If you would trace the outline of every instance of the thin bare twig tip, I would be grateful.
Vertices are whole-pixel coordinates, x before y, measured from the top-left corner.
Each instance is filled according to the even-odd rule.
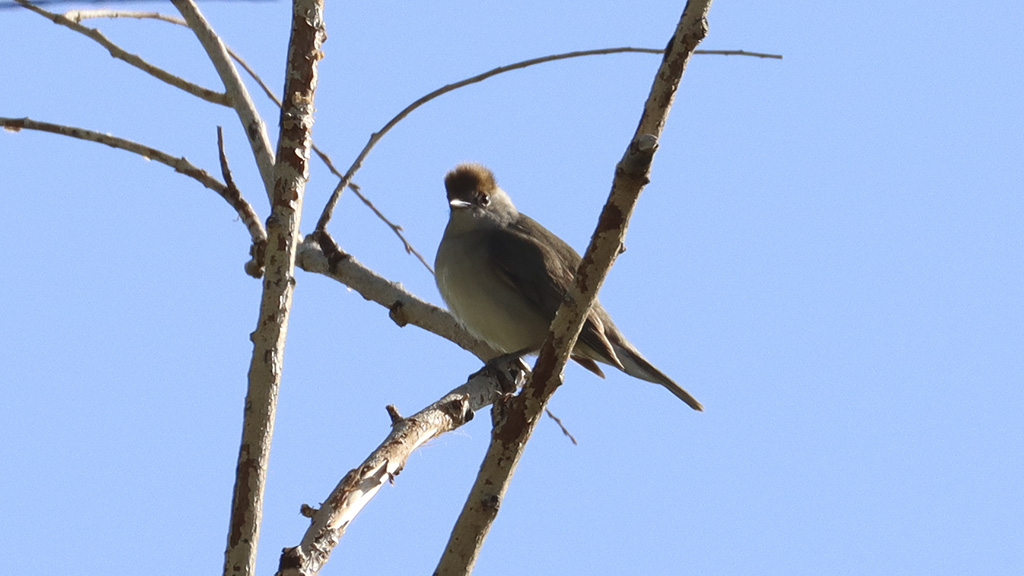
[[[574,436],[572,435],[563,423],[561,419],[554,415],[549,409],[545,408],[545,412],[547,416],[553,420],[559,427],[564,435],[571,441],[573,445],[578,445],[578,443]]]

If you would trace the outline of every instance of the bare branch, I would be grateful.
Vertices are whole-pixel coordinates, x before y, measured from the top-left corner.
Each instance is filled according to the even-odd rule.
[[[122,18],[143,19],[154,19],[187,27],[187,23],[183,19],[157,12],[125,11],[119,10],[98,9],[94,10],[77,10],[65,12],[63,16],[77,23],[87,19],[103,18],[114,19]]]
[[[254,574],[271,441],[282,374],[286,337],[295,283],[295,262],[300,240],[301,210],[308,174],[318,62],[322,57],[321,47],[325,37],[322,0],[294,0],[285,76],[284,105],[281,110],[277,158],[272,174],[271,215],[268,219],[265,274],[257,328],[252,334],[253,352],[248,375],[248,388],[245,402],[242,438],[237,465],[224,567],[224,576],[250,576]],[[224,76],[230,67],[231,81],[239,85],[228,90],[234,95],[244,89],[219,40],[207,26],[193,3],[185,0],[173,0],[203,41]],[[264,161],[270,156],[267,149],[258,159]],[[246,103],[251,113],[251,102]]]
[[[571,434],[567,427],[563,424],[562,420],[553,413],[549,409],[545,408],[545,412],[547,416],[551,419],[558,425],[564,436],[566,436],[574,445],[578,445],[578,443],[574,436]]]
[[[225,86],[231,104],[239,118],[249,141],[268,195],[272,200],[273,194],[275,161],[265,124],[258,113],[220,38],[205,19],[193,0],[171,0],[182,15],[208,54]]]
[[[403,419],[391,405],[388,410],[392,420],[392,429],[387,437],[362,464],[346,474],[320,508],[311,515],[312,521],[299,546],[285,549],[280,557],[278,576],[311,576],[320,570],[354,518],[376,494],[385,482],[392,482],[402,470],[412,452],[430,440],[459,427],[472,419],[475,412],[514,392],[516,388],[525,378],[525,365],[520,362],[497,369],[488,367],[471,376],[468,382],[456,388],[440,399],[414,415]]]
[[[59,24],[84,35],[98,43],[108,50],[112,57],[119,59],[139,69],[164,82],[187,92],[206,101],[221,105],[228,105],[228,94],[213,91],[183,79],[149,63],[136,54],[129,53],[112,42],[97,30],[80,25],[76,21],[62,15],[49,12],[30,3],[25,0],[15,0],[18,4]]]
[[[783,59],[783,55],[764,53],[752,52],[741,50],[696,50],[692,53],[695,55],[719,55],[730,56],[734,55],[768,59]]]
[[[377,132],[373,133],[369,140],[334,190],[316,226],[316,230],[325,230],[342,192],[347,187],[369,153],[379,140],[399,122],[420,106],[444,94],[471,84],[477,83],[497,75],[539,64],[573,58],[621,53],[635,53],[662,54],[665,50],[631,47],[612,48],[578,51],[535,58],[508,65],[500,66],[484,73],[442,87],[416,100],[396,115]],[[706,54],[742,55],[766,58],[782,58],[781,56],[741,51],[705,51]]]
[[[420,252],[413,247],[403,233],[403,228],[399,225],[394,223],[381,212],[362,192],[356,183],[349,181],[348,186],[365,205],[396,234],[401,241],[407,253],[415,255],[432,275],[434,270]],[[262,88],[267,97],[280,107],[280,101],[261,78],[242,58],[229,48],[229,52],[232,56]],[[329,156],[314,144],[312,149],[324,163],[333,174],[339,178],[344,178],[338,170]]]
[[[320,273],[336,280],[356,291],[364,298],[375,302],[388,309],[391,317],[399,326],[414,325],[451,341],[485,361],[495,358],[500,353],[469,333],[448,311],[422,300],[406,290],[398,283],[387,280],[362,264],[352,256],[341,251],[327,232],[307,236],[299,250],[297,265],[308,272]]]
[[[435,574],[447,576],[469,574],[492,524],[524,448],[551,396],[561,383],[565,365],[604,278],[621,249],[628,222],[642,189],[649,180],[650,166],[679,82],[693,52],[707,34],[706,16],[712,0],[690,0],[687,4],[656,76],[637,130],[616,170],[611,193],[599,219],[597,227],[567,295],[557,312],[530,379],[520,394],[507,403],[492,432],[492,440],[474,485],[455,526]]]
[[[231,188],[222,183],[205,171],[192,164],[184,157],[176,157],[151,147],[121,138],[76,127],[36,121],[26,118],[19,119],[0,117],[0,123],[5,128],[12,131],[27,129],[53,133],[102,144],[137,154],[146,158],[166,165],[178,172],[192,178],[218,194],[230,204],[248,230],[255,246],[266,242],[266,234],[258,216],[252,207],[235,188]]]
[[[182,19],[156,12],[121,11],[115,10],[81,10],[65,12],[65,17],[76,22],[91,18],[121,18],[154,19],[187,27],[187,23]],[[350,178],[348,186],[367,207],[395,233],[402,243],[406,252],[415,256],[432,275],[433,270],[430,264],[420,252],[405,237],[402,226],[393,222],[383,214]],[[244,59],[228,46],[228,53],[258,84],[267,96],[280,107],[280,100]],[[576,57],[607,53],[630,52],[657,54],[665,53],[660,49],[630,48],[614,48],[570,53],[567,57]],[[697,50],[693,54],[724,55],[737,55],[764,58],[782,59],[781,55],[752,52],[741,50]],[[334,165],[329,156],[314,144],[313,150],[321,159],[332,173],[344,181],[345,177]],[[539,63],[549,61],[547,57],[524,62]],[[411,107],[421,105],[426,102],[416,101]],[[407,116],[412,110],[408,108],[403,111]],[[380,132],[380,136],[391,128],[387,127]],[[506,71],[517,69],[510,66]]]
[[[92,10],[88,11],[72,11],[65,14],[67,18],[77,21],[90,18],[121,18],[154,19],[187,27],[187,23],[182,19],[155,12],[147,12],[104,10]],[[403,232],[403,228],[389,219],[363,194],[361,190],[354,182],[350,182],[348,186],[367,207],[395,233],[402,243],[406,252],[414,255],[432,275],[433,270],[429,263],[419,251],[408,241]],[[257,73],[242,57],[229,47],[225,46],[229,55],[255,80],[267,97],[280,108],[282,102]],[[334,165],[329,156],[314,144],[313,150],[322,160],[331,172],[339,178],[344,178]]]

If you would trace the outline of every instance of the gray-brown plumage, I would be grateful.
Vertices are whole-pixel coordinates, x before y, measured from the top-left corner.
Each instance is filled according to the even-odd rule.
[[[436,256],[435,265],[437,285],[450,311],[475,335],[504,353],[537,352],[542,345],[549,327],[581,260],[580,256],[566,243],[532,219],[516,210],[508,195],[498,187],[492,173],[481,164],[465,163],[446,174],[445,184],[451,209],[450,218]],[[611,365],[632,376],[662,385],[695,410],[703,410],[702,405],[674,381],[647,361],[623,336],[599,302],[594,303],[572,353],[573,359],[589,370],[603,377],[597,362]]]

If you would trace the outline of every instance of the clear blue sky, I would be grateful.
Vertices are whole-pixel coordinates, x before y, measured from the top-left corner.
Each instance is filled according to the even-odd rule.
[[[720,1],[713,6],[705,48],[782,52],[784,61],[702,55],[690,64],[620,259],[603,288],[602,301],[634,344],[705,403],[706,413],[694,413],[660,388],[613,373],[605,381],[573,366],[551,406],[581,442],[574,447],[546,420],[530,444],[478,564],[478,574],[849,574],[1024,574],[1024,17],[1021,2],[750,3]],[[261,285],[243,274],[248,235],[223,199],[163,166],[92,143],[26,131],[0,134],[1,257],[0,396],[0,551],[10,574],[217,574],[221,568],[245,383]],[[414,113],[378,145],[355,180],[431,260],[447,217],[441,178],[458,161],[488,164],[520,208],[583,250],[658,63],[656,56],[619,55],[560,62],[508,74],[443,97]],[[282,547],[296,545],[308,522],[297,513],[302,502],[314,505],[388,433],[387,403],[411,414],[459,383],[479,365],[467,352],[416,327],[395,327],[385,310],[330,280],[300,271],[288,343],[258,572],[272,573]],[[407,103],[437,87],[503,64],[551,53],[614,46],[664,47],[682,8],[677,2],[456,3],[329,6],[314,137],[344,167],[374,132]],[[0,115],[72,124],[145,142],[217,172],[215,126],[223,124],[237,181],[264,219],[268,207],[234,114],[185,95],[114,59],[95,43],[23,10],[0,10]],[[488,443],[488,415],[426,446],[354,522],[323,574],[420,574],[432,571]],[[343,249],[427,300],[441,303],[431,276],[352,195],[345,195],[331,228]],[[203,3],[209,21],[278,89],[281,85],[289,16],[288,4]],[[218,85],[189,31],[156,22],[92,21],[123,46],[202,84]],[[302,229],[309,231],[335,182],[318,163],[309,186]],[[255,96],[272,127],[278,115],[262,96]],[[122,6],[169,11],[163,2]]]

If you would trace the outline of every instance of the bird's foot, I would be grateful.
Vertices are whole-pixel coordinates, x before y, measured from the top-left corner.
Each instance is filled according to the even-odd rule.
[[[496,376],[507,394],[514,394],[516,390],[524,384],[531,371],[527,363],[523,360],[523,356],[529,352],[527,349],[523,351],[510,353],[497,356],[486,362],[483,368],[469,377],[471,378],[479,374],[488,373]]]

